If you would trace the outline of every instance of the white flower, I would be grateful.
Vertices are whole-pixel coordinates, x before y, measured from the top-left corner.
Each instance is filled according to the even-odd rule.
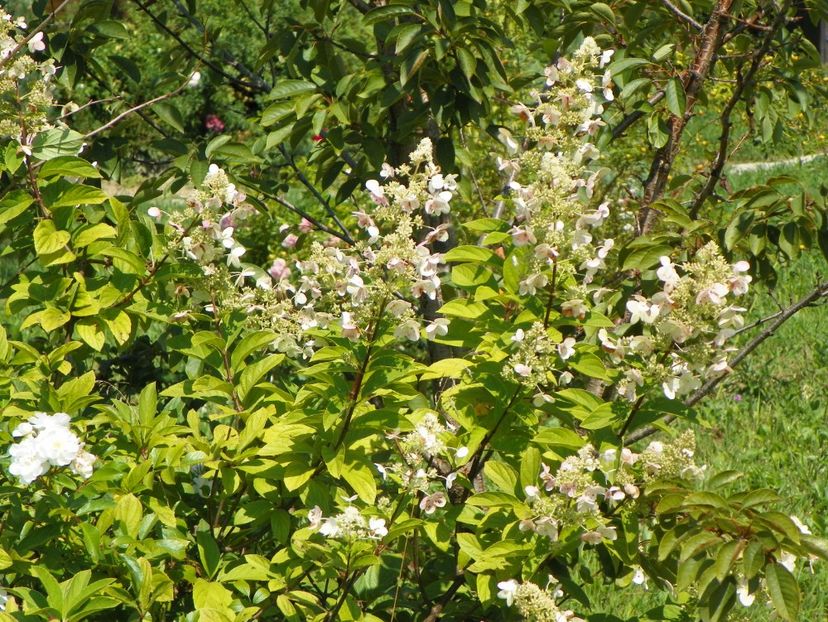
[[[520,363],[514,365],[514,370],[519,376],[523,377],[527,377],[531,376],[532,372],[532,368],[530,366]]]
[[[371,195],[372,200],[378,205],[387,205],[388,201],[385,196],[384,189],[377,180],[372,179],[366,182],[365,186]]]
[[[369,529],[374,536],[378,538],[384,537],[388,534],[388,530],[384,523],[386,523],[385,519],[379,518],[370,518],[368,523]]]
[[[789,571],[794,572],[797,557],[793,554],[786,551],[782,551],[777,561]]]
[[[441,191],[435,195],[425,203],[424,209],[427,213],[432,215],[447,214],[450,212],[450,201],[452,197],[452,193],[448,191]]]
[[[647,578],[640,566],[635,566],[633,575],[632,582],[638,585],[642,585],[646,590],[647,584]]]
[[[96,460],[96,456],[87,451],[80,451],[69,466],[72,472],[86,479],[90,478],[93,473],[93,467]]]
[[[660,259],[661,267],[657,269],[656,273],[658,278],[665,284],[664,287],[665,291],[669,293],[671,291],[678,285],[680,278],[675,269],[675,267],[668,256],[661,256]]]
[[[42,32],[38,32],[28,41],[28,48],[31,53],[38,52],[45,50],[45,44],[43,41],[44,36]]]
[[[750,593],[747,579],[743,576],[738,579],[736,592],[739,601],[742,606],[747,607],[751,606],[755,599],[755,594]]]
[[[601,54],[599,64],[599,68],[604,68],[610,61],[616,50],[608,49],[610,50],[604,50]]]
[[[446,495],[442,492],[436,492],[430,495],[424,496],[419,505],[420,509],[429,515],[434,513],[437,509],[445,506],[447,502]]]
[[[460,446],[456,451],[456,456],[458,459],[462,459],[468,456],[469,452],[469,451],[468,447],[464,446]]]
[[[577,88],[581,91],[585,93],[590,93],[593,91],[593,87],[592,83],[588,80],[584,78],[581,78],[576,80],[575,84]]]
[[[524,489],[527,499],[533,499],[538,498],[540,491],[538,487],[533,485],[527,485]]]
[[[326,537],[336,538],[341,532],[336,519],[331,517],[332,518],[325,518],[319,527],[319,533]]]
[[[420,326],[416,319],[410,319],[397,326],[394,332],[395,339],[405,339],[416,342],[420,340]]]
[[[519,295],[530,295],[532,296],[536,294],[538,289],[542,289],[548,284],[548,278],[542,274],[534,274],[529,276],[519,283]]]
[[[427,339],[432,340],[447,335],[449,328],[449,320],[445,318],[437,318],[425,328]]]
[[[557,346],[557,350],[559,355],[563,360],[567,360],[569,358],[574,355],[575,351],[574,347],[576,343],[576,339],[569,337],[560,342]]]
[[[379,174],[383,179],[388,179],[393,178],[395,174],[395,170],[393,166],[392,166],[385,161],[382,165],[381,170]]]
[[[498,592],[497,597],[505,600],[508,607],[512,605],[519,585],[514,579],[506,581],[500,582],[496,585],[500,591]]]
[[[657,304],[652,304],[640,296],[637,296],[633,299],[626,302],[626,309],[631,313],[630,324],[635,324],[639,321],[646,324],[653,324],[658,317],[661,309]]]
[[[309,511],[308,516],[308,520],[311,528],[318,529],[321,523],[322,517],[322,509],[317,505]]]
[[[612,90],[612,78],[611,73],[608,69],[603,75],[602,80],[602,91],[604,98],[608,101],[614,101],[614,94]]]
[[[341,319],[342,335],[352,341],[358,341],[360,333],[359,329],[353,321],[352,318],[351,313],[347,312],[342,312]]]
[[[719,305],[723,303],[725,297],[730,290],[728,286],[721,283],[713,283],[710,287],[706,288],[699,292],[696,298],[696,304],[706,304]]]
[[[516,227],[512,229],[508,232],[511,234],[513,243],[517,246],[523,246],[531,244],[535,244],[537,240],[531,228],[527,227],[524,228]]]
[[[812,533],[808,526],[803,523],[798,517],[794,515],[790,515],[790,518],[798,528],[802,534],[808,535],[812,535]]]
[[[201,80],[201,72],[195,71],[190,77],[188,84],[188,88],[194,88],[198,86]]]
[[[511,338],[511,342],[519,343],[523,341],[525,337],[525,332],[522,328],[518,328],[515,333]]]
[[[147,210],[147,214],[152,218],[158,220],[161,216],[161,211],[158,207],[154,206],[152,206]]]

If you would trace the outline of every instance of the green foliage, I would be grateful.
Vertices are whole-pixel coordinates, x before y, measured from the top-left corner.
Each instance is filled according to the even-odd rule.
[[[0,333],[0,442],[10,448],[2,463],[0,554],[6,620],[312,620],[555,619],[618,619],[591,592],[600,585],[631,591],[644,583],[663,593],[646,618],[724,620],[740,600],[767,597],[779,619],[796,620],[804,609],[795,562],[828,559],[828,542],[786,513],[783,496],[732,471],[699,468],[693,433],[670,434],[666,424],[676,417],[693,421],[695,403],[717,385],[729,362],[724,343],[745,323],[735,299],[825,238],[825,204],[819,188],[780,176],[730,192],[715,161],[700,175],[658,176],[685,166],[681,132],[697,107],[721,113],[724,147],[736,102],[754,109],[759,141],[777,141],[783,119],[808,111],[814,87],[795,73],[813,66],[813,51],[770,14],[759,34],[740,27],[758,8],[744,2],[717,49],[716,78],[738,80],[722,106],[688,72],[705,59],[692,22],[717,19],[713,3],[678,3],[683,21],[662,4],[567,2],[305,2],[281,20],[273,1],[242,9],[262,35],[222,39],[216,26],[231,10],[223,3],[175,2],[168,6],[81,1],[49,37],[49,51],[62,65],[58,84],[74,99],[99,94],[85,80],[148,102],[122,125],[115,109],[44,115],[25,98],[51,76],[51,65],[6,22],[1,42],[18,72],[0,81],[1,96],[22,111],[2,140],[0,222],[4,276]],[[197,69],[239,108],[227,134],[199,137],[193,112],[205,104],[183,86]],[[651,176],[639,184],[623,133],[648,139]],[[115,187],[135,153],[152,158],[136,189]],[[755,36],[782,49],[773,67],[753,55]],[[296,227],[272,225],[277,206],[304,220]],[[502,174],[482,172],[496,148]],[[643,446],[655,423],[669,434]],[[541,81],[535,78],[553,54],[561,57]],[[162,42],[164,53],[149,63],[147,49]]]

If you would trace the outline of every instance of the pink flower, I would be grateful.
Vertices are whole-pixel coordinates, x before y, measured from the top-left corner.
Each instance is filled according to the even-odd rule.
[[[205,128],[209,131],[219,133],[224,131],[225,127],[224,123],[216,114],[211,114],[206,116],[205,123]]]
[[[314,225],[306,218],[302,218],[298,228],[299,228],[300,232],[304,233],[308,233],[314,229]]]
[[[298,236],[291,233],[286,236],[282,242],[282,246],[285,248],[294,248],[298,241]]]

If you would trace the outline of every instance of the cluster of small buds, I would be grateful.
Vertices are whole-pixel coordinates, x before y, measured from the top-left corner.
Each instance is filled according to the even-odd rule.
[[[508,607],[515,606],[521,616],[531,622],[584,622],[582,618],[577,617],[573,611],[563,609],[558,605],[557,600],[564,595],[559,588],[552,592],[540,588],[537,584],[530,582],[521,582],[511,579],[506,581],[499,582],[497,586],[499,590],[497,597],[504,600]]]
[[[446,449],[445,443],[441,437],[447,432],[446,428],[439,420],[437,414],[432,412],[427,412],[415,426],[413,431],[405,435],[401,440],[400,445],[407,463],[416,464],[431,457],[443,453]]]
[[[96,456],[84,450],[84,445],[70,428],[70,416],[65,413],[57,413],[50,415],[39,411],[26,422],[22,423],[13,430],[12,435],[21,439],[8,450],[11,460],[9,472],[23,484],[29,484],[48,472],[53,467],[70,467],[72,472],[86,479],[91,477]]]
[[[385,519],[376,517],[365,518],[356,507],[349,505],[340,513],[331,517],[323,517],[322,511],[317,505],[308,513],[308,519],[311,528],[315,529],[322,535],[328,538],[350,541],[357,540],[379,540],[386,536],[388,532]]]
[[[38,32],[24,45],[25,35],[28,25],[23,17],[13,18],[0,7],[0,137],[10,137],[17,140],[26,155],[31,155],[31,144],[35,135],[51,127],[48,114],[54,103],[51,92],[51,83],[57,71],[52,59],[39,61],[31,56],[46,49],[43,32]]]
[[[566,361],[575,353],[575,338],[568,337],[557,343],[552,336],[552,332],[545,328],[542,323],[536,321],[528,331],[519,328],[511,338],[517,347],[515,351],[509,358],[503,375],[509,379],[520,383],[527,387],[540,389],[550,383],[549,375],[561,367],[559,360]]]
[[[653,440],[639,456],[640,462],[643,466],[645,478],[649,480],[658,479],[699,479],[703,476],[705,468],[696,465],[693,459],[695,454],[695,437],[691,430],[687,430],[677,437],[673,442],[665,443]]]

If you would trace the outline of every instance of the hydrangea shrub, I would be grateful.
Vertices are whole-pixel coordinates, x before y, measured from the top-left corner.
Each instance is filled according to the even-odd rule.
[[[240,238],[256,209],[241,172],[206,162],[189,186],[168,189],[179,201],[147,206],[164,179],[128,198],[103,191],[97,167],[82,158],[83,137],[49,115],[53,61],[41,61],[42,33],[26,38],[25,25],[2,13],[0,21],[0,105],[23,112],[0,119],[4,177],[12,181],[0,199],[0,226],[19,270],[10,280],[0,341],[0,441],[4,442],[0,563],[3,617],[15,620],[392,620],[495,620],[578,621],[602,612],[583,585],[601,581],[625,590],[651,589],[702,620],[723,620],[730,608],[768,600],[782,619],[795,620],[799,603],[796,570],[828,554],[827,543],[786,513],[772,491],[742,491],[733,472],[711,473],[695,462],[695,438],[690,430],[641,443],[631,437],[666,416],[683,415],[705,383],[726,373],[752,279],[748,261],[727,259],[714,239],[667,224],[644,237],[634,216],[608,192],[611,171],[598,148],[606,105],[617,97],[608,65],[613,55],[589,37],[547,69],[525,101],[512,107],[516,122],[493,166],[504,186],[483,218],[458,218],[458,178],[436,165],[432,140],[422,138],[402,165],[387,163],[365,185],[349,217],[329,227],[306,219],[284,237],[285,253],[267,265],[250,264]],[[147,341],[161,346],[143,353],[168,374],[130,394],[102,363],[131,354],[121,375],[128,377]]]

